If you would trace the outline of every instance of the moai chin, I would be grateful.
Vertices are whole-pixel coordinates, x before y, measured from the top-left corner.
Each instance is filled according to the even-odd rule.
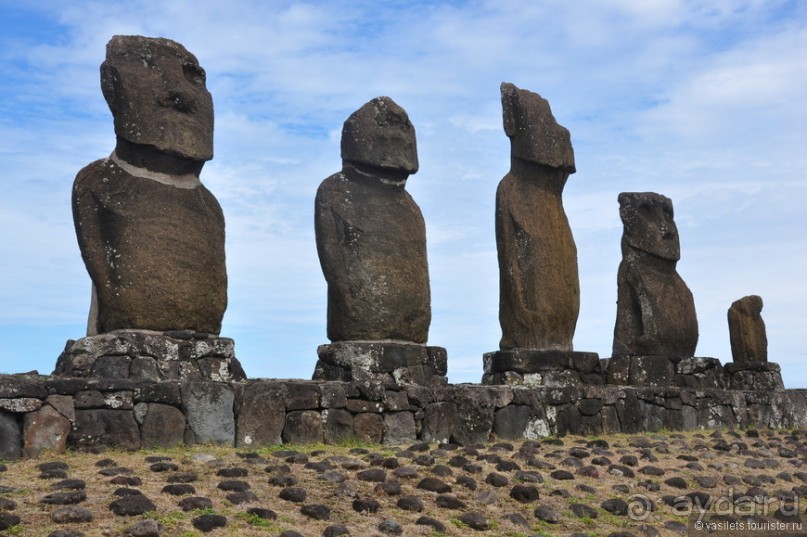
[[[496,198],[496,235],[500,280],[499,318],[502,331],[499,351],[485,354],[484,383],[519,383],[563,386],[590,382],[598,378],[599,360],[595,353],[574,353],[572,343],[579,312],[580,298],[576,247],[562,201],[562,192],[569,175],[576,171],[569,131],[555,120],[548,102],[537,94],[503,82],[501,89],[504,129],[511,142],[511,167],[498,186]]]
[[[112,113],[116,138],[115,149],[109,157],[93,162],[79,172],[73,185],[72,202],[74,222],[81,254],[93,285],[93,297],[87,333],[92,336],[121,331],[171,333],[185,339],[218,336],[227,302],[227,282],[224,245],[224,216],[215,196],[200,182],[199,175],[204,163],[213,157],[213,102],[206,86],[206,76],[196,57],[178,43],[168,39],[137,36],[114,36],[107,45],[106,58],[100,69],[102,91]],[[145,367],[145,378],[175,378],[179,373]],[[61,359],[58,368],[69,372],[75,364]],[[134,354],[144,341],[127,338]],[[126,364],[120,365],[111,376],[122,376]],[[231,348],[231,339],[220,343]],[[96,375],[86,370],[78,374]]]
[[[334,344],[320,347],[320,360],[314,378],[347,378],[353,368],[373,369],[375,373],[391,373],[401,367],[425,366],[429,348],[425,347],[431,316],[425,225],[420,209],[405,188],[407,177],[418,170],[415,130],[405,111],[387,96],[370,100],[344,122],[341,144],[343,167],[341,171],[325,179],[318,189],[315,202],[315,227],[317,248],[322,270],[328,286],[327,336]],[[421,357],[397,358],[381,357],[405,348]],[[345,357],[345,353],[366,357],[363,366]],[[432,369],[440,376],[445,374],[443,365]]]
[[[671,199],[657,193],[645,192],[641,193],[621,193],[618,198],[623,229],[621,246],[623,258],[618,271],[618,288],[617,315],[614,332],[613,355],[608,367],[608,381],[615,384],[672,385],[676,382],[676,365],[683,359],[691,359],[694,355],[698,339],[698,326],[693,295],[676,270],[676,265],[680,257],[680,244]]]

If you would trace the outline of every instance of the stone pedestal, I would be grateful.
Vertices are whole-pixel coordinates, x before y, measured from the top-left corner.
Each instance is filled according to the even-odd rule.
[[[234,340],[190,331],[157,332],[133,330],[120,330],[67,341],[65,349],[59,357],[53,376],[138,379],[156,381],[168,380],[229,382],[243,380],[247,377],[234,353]]]
[[[762,362],[758,363],[748,363],[744,364],[734,363],[729,363],[724,366],[725,375],[727,379],[728,387],[735,390],[764,391],[775,391],[784,390],[784,386],[779,365],[771,362]]]
[[[370,379],[384,383],[397,385],[410,384],[426,385],[433,384],[447,384],[447,353],[444,348],[410,343],[379,341],[341,341],[319,346],[317,350],[319,359],[312,380],[359,381]]]
[[[683,387],[697,389],[724,389],[728,387],[724,372],[719,360],[715,358],[701,357],[683,357],[675,355],[616,355],[609,359],[605,374],[606,383],[613,385],[676,387]]]
[[[558,351],[549,351],[525,349],[512,349],[485,353],[483,357],[484,365],[483,384],[494,385],[510,384],[516,385],[562,387],[603,384],[603,376],[598,354],[590,352]]]

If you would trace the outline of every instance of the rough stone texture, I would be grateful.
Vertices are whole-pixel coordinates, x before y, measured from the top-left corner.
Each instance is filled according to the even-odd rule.
[[[182,409],[197,443],[219,443],[233,446],[235,438],[235,421],[233,408],[234,400],[233,388],[225,384],[206,382],[183,383],[181,387],[182,401]]]
[[[727,386],[735,390],[747,390],[755,392],[759,391],[763,392],[777,390],[784,390],[784,386],[780,367],[777,363],[767,362],[768,363],[744,364],[730,363],[725,365],[724,369],[728,377]]]
[[[172,406],[156,403],[150,403],[143,420],[141,432],[142,446],[147,449],[152,448],[168,448],[184,444],[184,436],[186,428],[186,422],[185,417],[180,410]]]
[[[698,339],[698,325],[692,294],[675,269],[680,256],[680,247],[677,228],[673,219],[673,208],[671,199],[659,194],[646,192],[642,193],[623,193],[619,194],[620,214],[624,227],[622,239],[622,260],[618,272],[618,288],[617,315],[614,333],[613,355],[666,355],[674,357],[693,357]]]
[[[0,411],[0,459],[13,460],[19,458],[23,444],[23,437],[20,424],[16,415],[4,411]]]
[[[384,443],[390,445],[401,445],[413,442],[417,439],[416,427],[413,415],[409,412],[393,412],[384,415]]]
[[[749,364],[764,363],[768,362],[767,353],[767,340],[765,324],[761,316],[763,305],[762,298],[756,295],[750,295],[733,302],[727,313],[733,362],[737,364]]]
[[[483,357],[484,371],[482,384],[505,384],[533,386],[561,387],[603,383],[603,374],[597,353],[566,351],[547,351],[524,349],[513,349],[486,353]]]
[[[313,376],[313,380],[358,381],[366,381],[386,383],[391,381],[399,385],[406,384],[418,384],[423,385],[447,383],[447,354],[445,348],[417,344],[377,341],[369,342],[343,341],[319,346],[317,350],[319,359]]]
[[[285,386],[276,384],[261,384],[255,383],[245,387],[237,422],[236,445],[240,447],[245,446],[262,446],[282,443],[282,435],[285,424],[286,393]]]
[[[420,209],[404,188],[407,177],[418,169],[414,128],[404,110],[386,96],[369,101],[347,119],[342,132],[342,171],[324,180],[318,189],[315,202],[315,221],[316,241],[321,267],[328,285],[328,338],[332,341],[373,340],[395,340],[426,343],[431,316],[425,225]]]
[[[111,157],[93,162],[79,172],[73,186],[73,216],[81,254],[93,283],[93,299],[88,326],[88,336],[119,329],[190,330],[218,335],[227,302],[223,214],[215,197],[201,184],[198,177],[204,162],[212,158],[213,120],[212,99],[205,86],[205,75],[196,58],[178,43],[166,39],[135,36],[114,36],[107,45],[107,56],[101,67],[101,88],[114,118],[117,146]]]
[[[23,429],[23,437],[24,441],[23,454],[28,457],[34,457],[44,452],[61,453],[65,448],[71,429],[71,423],[50,405],[44,405],[39,410],[25,415]]]
[[[234,341],[229,338],[212,337],[191,331],[176,331],[161,333],[138,330],[118,330],[68,341],[57,362],[53,375],[73,377],[126,378],[154,381],[167,380],[206,380],[220,382],[243,380],[246,376],[234,353]]]
[[[574,157],[568,130],[556,123],[547,101],[538,95],[505,82],[501,87],[504,129],[511,142],[511,169],[499,184],[496,197],[496,234],[500,279],[500,296],[499,317],[502,330],[500,349],[515,348],[570,351],[579,311],[579,288],[576,245],[562,204],[562,191],[570,173],[575,173]]]
[[[140,431],[131,410],[92,409],[92,410],[76,410],[76,421],[68,439],[68,446],[81,450],[87,450],[99,447],[117,447],[128,450],[141,449]]]
[[[282,434],[283,441],[287,443],[322,443],[324,438],[324,429],[321,413],[311,410],[304,411],[293,411],[286,414],[286,420],[285,427]]]

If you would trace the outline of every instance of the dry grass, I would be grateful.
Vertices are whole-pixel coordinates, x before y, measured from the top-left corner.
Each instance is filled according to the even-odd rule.
[[[727,431],[701,431],[697,432],[607,436],[609,459],[618,464],[623,455],[637,455],[640,464],[634,470],[651,464],[666,471],[661,478],[637,473],[634,479],[607,473],[608,466],[597,466],[599,477],[576,475],[573,481],[561,481],[550,477],[551,470],[530,466],[523,457],[515,456],[524,442],[513,442],[514,451],[478,446],[480,455],[493,453],[517,463],[523,470],[539,471],[544,481],[536,484],[541,499],[523,505],[508,496],[513,485],[520,484],[513,471],[496,471],[495,464],[465,453],[464,448],[435,452],[436,465],[447,465],[451,457],[463,454],[482,470],[472,474],[453,466],[451,475],[441,478],[452,487],[452,493],[466,504],[466,509],[452,510],[436,506],[436,494],[415,488],[421,478],[431,476],[432,466],[417,465],[397,448],[360,446],[385,458],[396,457],[402,466],[414,466],[419,476],[413,479],[399,478],[403,495],[417,495],[426,506],[421,514],[397,508],[399,496],[386,495],[377,484],[356,479],[358,470],[341,468],[341,459],[334,459],[333,467],[347,478],[347,486],[321,480],[317,471],[274,455],[278,450],[294,450],[307,455],[311,463],[335,456],[367,462],[370,455],[351,452],[356,446],[279,446],[256,451],[263,460],[250,462],[237,454],[244,451],[213,446],[138,452],[107,451],[100,454],[68,453],[6,463],[7,471],[0,474],[0,485],[15,489],[0,496],[16,502],[16,508],[9,512],[20,517],[22,524],[0,531],[0,535],[46,536],[59,527],[79,531],[88,536],[120,536],[135,522],[155,518],[163,527],[161,536],[203,536],[191,523],[202,512],[182,512],[178,506],[180,498],[161,492],[172,472],[153,472],[145,457],[169,456],[182,472],[196,472],[195,495],[212,499],[213,512],[227,517],[227,526],[208,533],[214,536],[276,536],[287,530],[295,530],[306,536],[320,536],[331,524],[344,524],[354,536],[383,536],[378,525],[385,520],[396,520],[406,536],[467,535],[477,533],[458,521],[459,515],[470,510],[486,516],[491,527],[480,534],[510,536],[587,534],[604,536],[612,532],[629,532],[641,536],[640,523],[655,527],[662,536],[681,534],[664,527],[665,522],[688,520],[661,501],[662,496],[702,490],[714,497],[731,494],[738,497],[750,487],[746,485],[728,487],[722,477],[728,473],[739,477],[768,475],[774,482],[761,485],[767,496],[804,484],[796,478],[787,483],[780,472],[796,473],[807,460],[807,451],[797,451],[807,443],[807,437],[787,431],[762,431],[758,439]],[[50,514],[58,507],[40,503],[58,479],[40,479],[39,463],[61,460],[69,466],[69,478],[85,480],[87,500],[77,505],[93,512],[92,523],[62,525],[51,522]],[[111,477],[99,475],[98,461],[111,459],[143,480],[139,489],[158,506],[156,511],[133,517],[118,517],[108,509],[120,485],[110,483]],[[300,504],[279,499],[280,488],[269,484],[266,467],[287,464],[299,487],[307,490],[306,504],[325,504],[332,510],[329,521],[316,521],[300,513]],[[240,479],[248,482],[259,501],[240,505],[231,504],[217,485],[227,478],[216,476],[219,468],[245,467],[250,474]],[[612,514],[599,507],[602,501],[613,497],[628,501],[634,494],[644,494],[655,502],[657,508],[644,522]],[[575,473],[577,469],[561,464],[573,447],[586,447],[592,438],[562,437],[562,445],[544,440],[534,453],[534,459]],[[340,489],[355,488],[356,498],[371,498],[380,502],[380,509],[374,514],[358,513],[351,507],[354,497],[337,494]],[[714,450],[717,435],[730,442],[742,441],[755,453]],[[537,505],[550,506],[562,516],[558,524],[549,524],[533,516]],[[570,512],[570,504],[577,502],[597,508],[597,519],[576,517]],[[424,514],[445,524],[444,534],[414,523]],[[275,520],[263,520],[245,513],[249,507],[269,508],[278,514]],[[749,458],[777,460],[778,468],[751,469],[744,466]],[[493,471],[509,478],[509,485],[497,488],[485,483],[485,477]],[[657,462],[642,460],[636,437],[648,442]],[[697,476],[717,477],[718,487],[706,490],[694,481]],[[471,476],[479,486],[473,491],[454,483],[458,475]],[[687,468],[678,455],[695,455],[704,470]],[[684,479],[690,488],[682,490],[666,485],[664,481],[677,475]],[[530,523],[528,528],[513,524],[503,516],[518,512]],[[499,501],[491,506],[477,500],[482,491],[494,491]],[[637,484],[648,479],[660,484],[659,491],[649,492]],[[796,457],[782,457],[777,450],[780,444],[798,452]],[[593,493],[576,489],[578,483],[594,488]],[[202,454],[216,457],[211,463],[199,459]],[[557,490],[566,490],[568,497],[551,494]],[[627,492],[614,490],[615,486],[628,486]],[[393,470],[387,469],[387,480],[394,479]],[[588,466],[596,453],[582,461]]]

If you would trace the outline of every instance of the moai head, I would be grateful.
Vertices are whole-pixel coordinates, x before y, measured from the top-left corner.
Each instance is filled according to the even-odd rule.
[[[371,168],[379,168],[384,172],[392,172],[405,177],[418,171],[418,165],[415,130],[405,110],[388,97],[379,97],[371,100],[351,115],[344,123],[341,141],[341,154],[343,162]]]
[[[551,111],[548,101],[535,93],[521,89],[510,83],[502,83],[501,89],[504,129],[511,142],[511,156],[526,161],[564,170],[571,174],[575,172],[574,152],[571,144],[569,131],[557,123]]]
[[[137,36],[114,36],[107,45],[106,59],[101,66],[101,85],[103,93],[113,115],[116,136],[131,143],[154,147],[160,151],[198,161],[209,161],[213,155],[213,109],[212,98],[206,87],[205,71],[200,67],[197,59],[180,44],[168,39]]]
[[[680,259],[680,246],[678,232],[674,219],[673,206],[670,199],[660,194],[649,192],[642,193],[621,193],[618,198],[620,206],[620,216],[624,225],[623,244],[648,253],[663,259],[676,262]]]

